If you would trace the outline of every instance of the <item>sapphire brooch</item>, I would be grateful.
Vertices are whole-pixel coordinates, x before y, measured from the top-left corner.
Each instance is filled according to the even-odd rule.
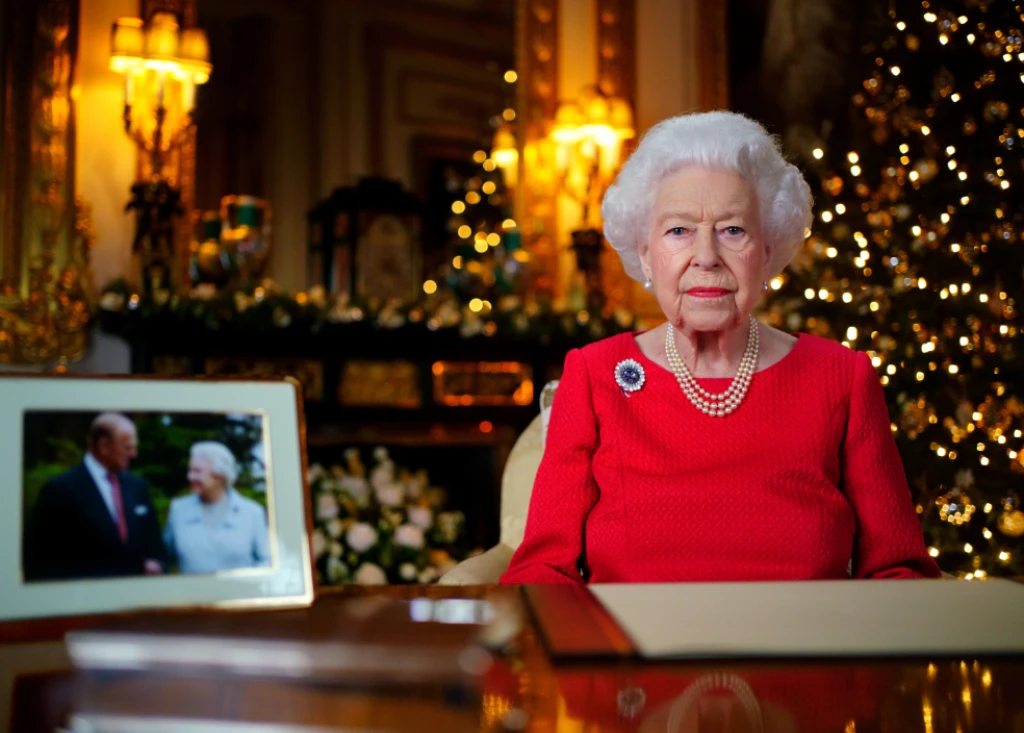
[[[620,362],[616,365],[614,372],[615,381],[623,392],[628,398],[632,393],[638,391],[643,387],[646,377],[643,367],[636,361],[632,359],[628,359]]]

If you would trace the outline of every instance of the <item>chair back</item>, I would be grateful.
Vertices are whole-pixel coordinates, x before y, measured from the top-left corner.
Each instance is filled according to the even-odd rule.
[[[550,412],[558,382],[554,381],[545,385],[540,394],[540,413],[518,438],[509,455],[502,478],[500,541],[514,550],[521,544],[524,535],[527,515],[534,482],[543,455]]]

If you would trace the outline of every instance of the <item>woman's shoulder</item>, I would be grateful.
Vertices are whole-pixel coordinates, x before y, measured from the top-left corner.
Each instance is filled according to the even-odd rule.
[[[636,348],[633,332],[628,332],[602,339],[572,350],[566,355],[563,373],[561,381],[581,379],[585,377],[590,381],[590,376],[600,372],[610,365],[614,366],[620,361],[634,355]]]
[[[807,333],[800,333],[798,340],[807,353],[829,362],[849,367],[864,359],[866,355],[850,347],[829,338]]]
[[[588,365],[600,365],[625,358],[635,351],[635,332],[625,332],[593,342],[582,347],[578,351]]]
[[[189,493],[173,498],[170,503],[169,512],[169,516],[176,516],[182,512],[187,512],[193,510],[197,510],[199,506],[199,498],[193,493]]]
[[[243,511],[249,514],[256,515],[262,515],[265,510],[262,504],[254,500],[244,496],[236,490],[232,490],[232,499],[239,511]]]
[[[562,395],[562,400],[569,399],[566,395],[571,395],[573,399],[582,399],[593,400],[594,390],[599,388],[601,381],[599,375],[612,372],[619,362],[636,354],[633,333],[627,332],[599,340],[571,350],[566,355],[562,374],[558,382],[558,394]]]
[[[847,389],[858,376],[862,379],[868,372],[875,374],[869,355],[831,339],[812,334],[800,333],[797,345],[793,348],[801,351],[801,358],[793,361],[799,370],[814,373],[816,381],[833,381]]]

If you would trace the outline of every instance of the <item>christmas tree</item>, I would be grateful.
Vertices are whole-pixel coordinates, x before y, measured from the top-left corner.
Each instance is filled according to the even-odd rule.
[[[474,153],[471,166],[463,171],[453,167],[447,171],[445,187],[449,209],[445,227],[449,240],[450,259],[440,268],[443,281],[459,300],[476,312],[489,310],[501,297],[520,294],[528,260],[513,216],[516,175],[518,156],[515,134],[516,113],[513,107],[517,74],[511,69],[503,74],[507,107],[488,121],[493,135],[488,141],[492,151],[481,149]]]
[[[463,303],[493,303],[503,296],[517,293],[527,260],[520,246],[519,234],[513,219],[513,201],[502,170],[486,151],[478,150],[473,160],[477,167],[464,176],[453,173],[449,186],[451,212],[446,223],[452,257],[442,268],[443,280]]]
[[[1024,379],[1017,306],[1022,297],[1024,210],[1024,107],[1024,57],[1022,4],[1008,0],[893,0],[885,30],[864,46],[865,72],[853,98],[850,132],[822,136],[807,165],[819,184],[816,222],[806,247],[788,272],[773,281],[769,316],[777,324],[837,338],[853,348],[868,352],[878,370],[890,408],[892,425],[930,551],[944,570],[965,577],[1024,574],[1024,518],[1019,501],[1024,478]]]

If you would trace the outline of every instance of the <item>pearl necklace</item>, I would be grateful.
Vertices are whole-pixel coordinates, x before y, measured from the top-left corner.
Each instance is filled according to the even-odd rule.
[[[756,320],[751,318],[746,348],[736,375],[726,392],[718,394],[712,394],[699,385],[677,350],[675,339],[675,329],[670,323],[666,330],[665,346],[667,358],[681,388],[691,403],[705,414],[715,417],[723,417],[735,411],[744,399],[759,359],[759,332]]]

